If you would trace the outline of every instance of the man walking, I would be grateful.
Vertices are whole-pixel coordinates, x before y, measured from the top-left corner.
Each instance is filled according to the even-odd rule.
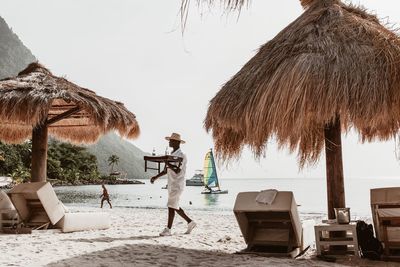
[[[169,145],[173,150],[171,156],[183,159],[181,163],[173,163],[167,162],[163,171],[157,175],[151,178],[151,184],[160,177],[167,174],[168,180],[168,221],[167,226],[160,234],[160,236],[171,236],[171,230],[175,216],[175,212],[179,215],[188,223],[187,228],[186,234],[190,234],[193,229],[195,228],[196,224],[193,220],[188,217],[184,211],[179,205],[179,201],[185,185],[185,176],[187,159],[185,154],[180,150],[180,144],[184,144],[186,142],[182,140],[180,135],[176,133],[172,133],[171,136],[164,138],[169,141]]]
[[[107,201],[111,209],[112,209],[112,204],[111,204],[108,192],[104,184],[102,184],[103,192],[101,196],[99,197],[102,198],[101,201],[101,208],[103,208],[103,205],[104,201]]]

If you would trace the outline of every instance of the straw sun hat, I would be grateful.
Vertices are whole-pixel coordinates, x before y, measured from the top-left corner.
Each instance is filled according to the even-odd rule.
[[[167,137],[164,138],[169,141],[170,140],[175,140],[181,142],[183,145],[185,142],[185,141],[181,139],[181,135],[177,133],[172,133],[171,136]]]

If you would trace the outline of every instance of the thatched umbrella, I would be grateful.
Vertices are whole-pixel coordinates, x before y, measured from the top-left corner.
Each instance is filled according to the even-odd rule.
[[[75,85],[64,78],[56,77],[48,70],[38,63],[32,63],[16,77],[0,80],[0,140],[9,143],[20,143],[32,138],[32,158],[31,181],[41,181],[46,180],[47,148],[48,133],[56,138],[74,143],[92,143],[105,133],[113,130],[118,131],[121,136],[134,139],[139,133],[139,127],[134,114],[127,110],[123,104],[97,95],[92,91]]]
[[[281,148],[288,147],[291,152],[298,152],[299,163],[302,168],[306,163],[315,163],[325,147],[328,191],[328,217],[334,218],[334,207],[345,207],[341,143],[341,131],[346,132],[353,128],[360,136],[362,141],[387,140],[396,136],[400,129],[400,41],[398,35],[387,28],[373,15],[360,8],[342,3],[340,0],[302,0],[301,3],[305,10],[303,14],[262,47],[258,52],[232,79],[228,81],[211,101],[205,122],[206,129],[212,131],[217,153],[224,159],[235,157],[239,155],[244,145],[248,145],[258,157],[264,153],[268,139],[275,138]],[[242,0],[221,0],[230,8],[237,8],[249,1]]]

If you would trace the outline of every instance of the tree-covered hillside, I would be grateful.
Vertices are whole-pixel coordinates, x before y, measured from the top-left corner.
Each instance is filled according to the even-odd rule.
[[[30,63],[36,61],[36,58],[32,54],[30,50],[23,44],[16,34],[12,32],[12,31],[4,20],[4,19],[0,17],[0,79],[11,77],[16,75]]]
[[[121,172],[122,177],[126,172],[126,178],[131,179],[138,179],[149,178],[152,172],[144,172],[144,163],[143,156],[147,155],[149,154],[144,152],[135,146],[131,143],[123,139],[114,133],[109,133],[101,138],[96,144],[88,146],[88,151],[93,154],[97,156],[98,165],[100,173],[105,174],[109,174],[111,170],[111,167],[108,160],[110,156],[115,155],[119,158],[119,162],[114,168],[115,171]]]

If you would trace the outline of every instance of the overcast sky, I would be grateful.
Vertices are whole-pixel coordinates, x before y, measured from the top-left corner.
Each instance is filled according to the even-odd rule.
[[[182,148],[188,157],[188,176],[196,169],[202,168],[204,155],[212,145],[212,138],[204,131],[203,122],[209,101],[226,81],[240,69],[254,54],[260,46],[272,38],[303,12],[298,0],[253,0],[249,10],[243,10],[238,21],[236,14],[224,15],[222,11],[215,8],[212,12],[205,8],[199,10],[192,4],[185,34],[181,35],[179,12],[180,0],[1,0],[0,14],[14,31],[37,58],[57,75],[62,75],[74,82],[95,91],[100,95],[123,102],[136,115],[141,127],[141,136],[132,142],[143,150],[150,152],[154,147],[158,153],[163,153],[167,145],[164,137],[174,131],[179,132],[187,142]],[[398,177],[400,173],[400,163],[396,158],[396,145],[394,141],[384,143],[360,144],[355,134],[343,135],[343,152],[345,176],[354,178],[363,177]],[[298,171],[296,155],[289,155],[287,150],[277,151],[272,141],[265,158],[257,162],[246,149],[239,162],[233,162],[229,168],[222,167],[219,176],[229,178],[325,177],[325,159],[321,157],[320,164]],[[400,1],[386,0],[363,0],[351,2],[363,5],[383,18],[388,17],[390,22],[400,24]]]

